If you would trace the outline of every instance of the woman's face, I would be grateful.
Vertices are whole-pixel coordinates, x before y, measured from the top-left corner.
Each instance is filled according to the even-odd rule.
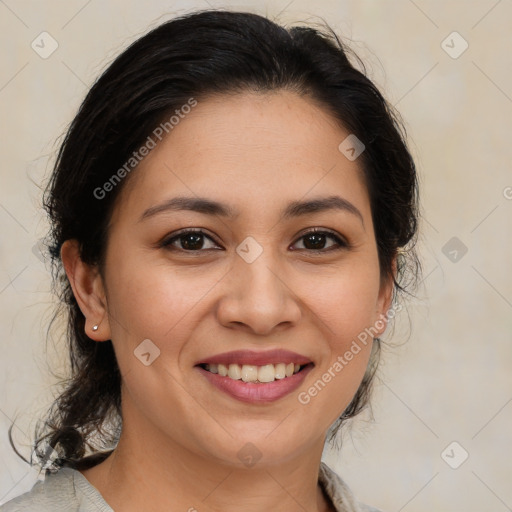
[[[337,147],[350,134],[339,128],[325,110],[291,92],[220,96],[201,101],[144,160],[128,179],[117,203],[110,227],[104,277],[108,314],[102,326],[113,341],[123,380],[123,428],[147,437],[147,442],[158,437],[202,457],[241,466],[247,456],[262,463],[282,461],[323,445],[326,431],[351,401],[365,373],[373,343],[364,330],[383,331],[381,316],[390,307],[391,283],[381,284],[377,250],[368,194],[358,159],[351,161]],[[203,364],[225,364],[229,376],[208,372]],[[290,362],[308,366],[292,377],[283,377]],[[239,367],[246,381],[260,377],[275,382],[251,383],[236,379]],[[199,197],[219,205],[200,208],[191,206]],[[189,198],[186,202],[170,204],[179,197]],[[188,229],[202,232],[185,234]]]

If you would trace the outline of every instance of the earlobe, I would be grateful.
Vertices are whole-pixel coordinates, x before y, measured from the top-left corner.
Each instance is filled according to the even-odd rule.
[[[64,267],[75,297],[82,313],[85,317],[85,332],[92,339],[96,341],[104,341],[111,338],[110,329],[107,312],[107,304],[104,286],[102,277],[97,267],[83,262],[81,258],[77,240],[66,240],[62,246],[61,251],[61,257]]]

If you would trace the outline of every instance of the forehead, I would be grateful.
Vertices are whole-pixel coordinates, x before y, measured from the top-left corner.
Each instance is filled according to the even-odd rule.
[[[183,116],[170,132],[137,167],[123,186],[119,207],[134,202],[149,204],[168,198],[171,192],[188,195],[208,196],[219,195],[233,204],[240,203],[241,207],[249,202],[272,203],[277,197],[297,199],[307,194],[344,193],[368,200],[361,167],[357,161],[349,161],[337,147],[350,134],[326,109],[309,98],[290,91],[273,92],[212,96],[199,101],[189,114]]]

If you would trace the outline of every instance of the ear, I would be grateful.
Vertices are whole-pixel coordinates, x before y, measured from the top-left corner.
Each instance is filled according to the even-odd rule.
[[[377,319],[375,323],[375,328],[377,329],[376,338],[383,334],[387,327],[389,310],[392,304],[394,285],[394,280],[397,274],[397,256],[396,254],[392,261],[392,274],[381,280],[380,288],[377,303],[377,310],[376,308]]]
[[[97,267],[89,265],[83,262],[80,257],[79,248],[77,240],[68,240],[63,243],[61,250],[61,257],[66,273],[71,285],[73,292],[81,311],[86,318],[85,329],[87,336],[96,341],[105,341],[111,339],[111,334],[107,311],[107,304],[103,280]],[[97,324],[98,328],[95,332],[92,327]]]

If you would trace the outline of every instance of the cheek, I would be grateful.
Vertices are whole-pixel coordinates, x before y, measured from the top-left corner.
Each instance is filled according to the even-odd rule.
[[[376,316],[375,312],[379,289],[379,275],[366,266],[366,272],[358,270],[354,266],[351,271],[339,272],[330,276],[328,280],[316,280],[316,286],[311,286],[308,295],[308,304],[313,316],[313,320],[321,331],[327,343],[323,346],[321,368],[316,380],[304,389],[299,401],[306,406],[309,402],[320,410],[326,411],[331,410],[332,422],[348,404],[357,390],[365,373],[371,353]]]
[[[109,285],[108,304],[111,317],[112,338],[118,353],[132,351],[145,339],[150,339],[160,350],[175,356],[182,348],[179,340],[188,338],[188,331],[193,328],[193,318],[201,308],[201,301],[208,297],[208,293],[219,280],[219,276],[201,270],[184,272],[179,269],[167,267],[165,265],[145,264],[143,258],[126,256],[111,264],[111,269],[108,279]]]
[[[343,349],[348,340],[355,338],[362,332],[371,327],[376,320],[376,313],[380,286],[379,275],[374,266],[365,264],[362,262],[336,271],[327,276],[303,282],[304,296],[308,297],[308,305],[315,316],[324,324],[326,335],[330,340],[331,349]]]

